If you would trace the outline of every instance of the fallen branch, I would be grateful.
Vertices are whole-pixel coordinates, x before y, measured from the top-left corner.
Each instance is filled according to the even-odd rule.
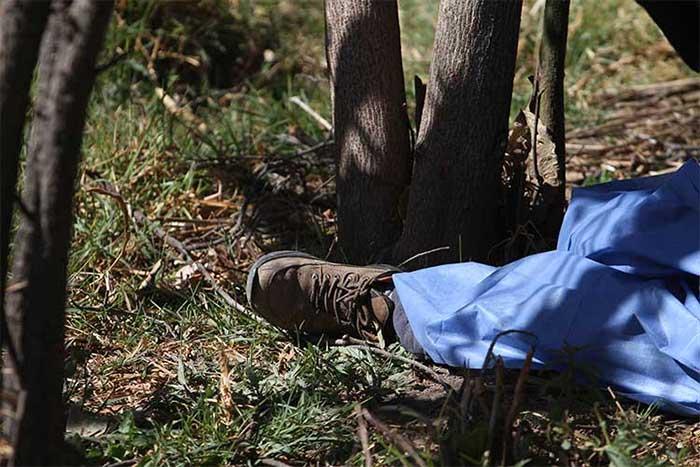
[[[273,467],[291,467],[290,465],[280,461],[273,459],[269,458],[265,458],[261,460],[261,464]]]
[[[193,266],[202,274],[205,279],[223,299],[227,304],[237,311],[246,315],[257,321],[262,321],[260,318],[248,312],[245,306],[239,303],[234,299],[222,288],[201,263],[194,259],[185,245],[181,242],[164,231],[160,226],[156,225],[145,216],[142,212],[137,210],[133,214],[134,219],[137,223],[151,228],[156,235],[168,245],[176,250],[189,264]]]
[[[400,434],[396,432],[375,417],[366,409],[361,409],[362,416],[385,437],[402,449],[407,454],[411,456],[415,462],[415,465],[422,467],[427,467],[426,462],[420,456],[411,442]]]
[[[424,373],[436,382],[442,385],[448,391],[453,391],[456,389],[438,373],[429,367],[415,360],[391,353],[378,347],[368,344],[362,340],[353,338],[348,336],[348,337],[334,341],[334,345],[348,347],[362,348],[376,354],[405,363]]]
[[[495,452],[496,431],[496,427],[502,412],[501,407],[503,399],[504,377],[504,363],[502,358],[498,357],[496,361],[495,371],[496,377],[493,400],[489,419],[488,432],[488,444],[490,453],[493,456]]]
[[[304,102],[297,96],[293,96],[288,100],[292,103],[300,107],[304,111],[312,117],[315,121],[319,123],[321,127],[328,131],[332,131],[332,125],[323,117],[317,112]]]
[[[534,346],[528,352],[521,370],[518,377],[514,391],[514,395],[513,400],[505,420],[503,441],[502,460],[502,465],[506,465],[507,456],[509,448],[512,446],[512,430],[515,419],[519,411],[519,407],[523,397],[524,388],[530,369],[535,349]]]
[[[691,92],[700,88],[700,78],[685,78],[672,81],[642,85],[630,86],[623,89],[611,89],[605,90],[593,98],[595,103],[607,103],[610,101],[618,101],[639,100],[650,97],[657,98],[661,98],[676,94]]]
[[[567,138],[574,139],[597,137],[601,135],[605,135],[617,130],[623,129],[628,125],[638,125],[644,118],[667,115],[671,113],[668,108],[659,108],[650,110],[635,112],[613,118],[599,125],[573,130],[567,133]],[[687,109],[692,109],[700,107],[699,103],[692,103],[684,107]]]
[[[437,252],[450,250],[450,246],[442,246],[418,253],[401,262],[397,267],[400,269],[415,260],[423,257]]]
[[[362,413],[362,409],[360,405],[355,406],[355,414],[357,419],[358,425],[358,430],[357,430],[363,450],[363,454],[365,461],[365,467],[372,467],[373,463],[369,443],[367,426],[366,421]]]
[[[163,88],[159,87],[156,87],[155,92],[158,98],[160,99],[164,106],[170,113],[184,121],[187,125],[192,127],[198,134],[202,135],[208,133],[208,126],[187,107],[180,107],[172,97],[165,92]]]

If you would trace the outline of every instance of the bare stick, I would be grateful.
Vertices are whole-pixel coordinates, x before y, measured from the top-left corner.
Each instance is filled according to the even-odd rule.
[[[522,368],[518,377],[514,391],[514,395],[512,403],[505,420],[502,457],[502,464],[505,466],[508,454],[508,450],[511,445],[512,430],[515,419],[518,413],[520,404],[523,396],[524,386],[528,376],[534,353],[534,347],[531,347],[527,355]]]
[[[412,457],[415,461],[415,465],[422,467],[427,467],[426,463],[417,452],[413,444],[407,439],[376,418],[366,409],[362,409],[362,414],[365,419],[385,437],[402,449],[406,453]]]
[[[170,113],[184,121],[184,123],[193,128],[198,134],[202,135],[208,133],[208,126],[188,108],[179,106],[173,98],[169,95],[160,87],[156,87],[155,92],[157,96],[162,102],[164,106]]]
[[[372,467],[373,463],[369,444],[367,427],[365,418],[363,417],[361,405],[357,405],[355,408],[355,414],[357,419],[358,427],[357,432],[361,442],[366,467]]]
[[[160,227],[148,219],[142,212],[137,210],[133,214],[135,221],[140,224],[150,227],[158,237],[168,245],[175,249],[188,263],[197,269],[223,299],[227,304],[237,311],[257,321],[262,321],[258,317],[249,313],[245,306],[239,303],[234,299],[221,287],[204,266],[193,258],[187,248],[183,243],[171,236]]]
[[[361,348],[376,354],[405,363],[424,373],[436,382],[442,385],[448,391],[456,389],[452,385],[443,378],[439,373],[427,366],[415,360],[391,353],[378,347],[370,345],[361,340],[350,337],[346,337],[335,341],[334,344],[339,346]]]
[[[415,260],[423,257],[437,252],[449,250],[451,246],[442,246],[418,253],[403,261],[397,267],[401,268]]]
[[[291,467],[290,465],[280,461],[273,459],[269,458],[265,458],[261,460],[262,465],[267,465],[273,467]]]
[[[323,117],[317,112],[304,102],[297,96],[293,96],[288,100],[292,103],[300,107],[304,111],[312,117],[315,121],[319,123],[321,127],[328,131],[332,131],[332,125]]]
[[[496,435],[496,425],[501,413],[501,405],[503,397],[504,374],[504,364],[502,358],[498,357],[496,361],[496,382],[488,429],[488,445],[492,457],[494,456]]]

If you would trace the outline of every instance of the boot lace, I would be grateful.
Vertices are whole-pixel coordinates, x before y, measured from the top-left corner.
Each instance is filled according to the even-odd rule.
[[[366,338],[376,339],[377,324],[369,309],[369,299],[373,278],[350,272],[345,274],[312,273],[311,294],[311,302],[317,310],[323,310],[334,313],[337,322],[343,325],[354,326],[359,333]]]

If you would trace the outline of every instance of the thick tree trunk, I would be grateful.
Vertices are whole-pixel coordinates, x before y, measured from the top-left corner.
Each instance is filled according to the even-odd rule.
[[[14,287],[7,294],[7,317],[10,342],[17,356],[5,363],[6,381],[5,388],[17,401],[15,423],[2,427],[12,440],[15,465],[47,465],[60,464],[64,441],[65,414],[62,398],[64,358],[64,312],[66,288],[66,272],[72,224],[72,200],[88,100],[95,77],[95,61],[103,40],[113,5],[110,1],[76,0],[70,2],[55,2],[56,10],[51,14],[41,57],[38,96],[28,154],[24,199],[28,213],[23,213],[20,228],[15,243],[13,273]]]
[[[36,65],[42,35],[49,12],[49,1],[30,1],[6,0],[0,4],[0,349],[6,338],[6,331],[4,307],[4,293],[8,269],[8,257],[12,219],[17,180],[18,161],[23,139],[23,131],[33,71]],[[0,374],[0,387],[2,387],[2,378]]]
[[[332,86],[334,131],[337,167],[338,225],[340,246],[349,261],[363,263],[378,259],[377,255],[391,247],[400,236],[401,224],[398,208],[399,200],[410,178],[410,152],[408,119],[405,104],[405,95],[401,56],[397,4],[392,0],[326,0],[327,52]]]
[[[412,263],[411,268],[461,260],[487,260],[490,250],[500,238],[499,204],[501,199],[500,174],[506,138],[521,9],[521,1],[465,0],[443,0],[440,7],[428,88],[417,142],[405,228],[395,253],[397,261],[438,247],[449,246],[451,250],[432,253]]]
[[[565,195],[565,179],[566,163],[565,140],[564,89],[565,64],[569,8],[569,0],[547,0],[545,4],[542,36],[540,46],[535,89],[537,94],[532,98],[537,99],[535,107],[539,109],[539,120],[548,130],[555,147],[555,154],[540,154],[537,160],[538,174],[550,174],[538,181],[540,191],[538,203],[533,208],[532,219],[541,234],[550,242],[556,240],[561,224],[566,206]]]

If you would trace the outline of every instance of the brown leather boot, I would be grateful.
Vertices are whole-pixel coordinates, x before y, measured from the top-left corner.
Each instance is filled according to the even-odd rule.
[[[255,311],[271,323],[287,330],[297,330],[309,334],[325,334],[331,336],[347,334],[374,342],[381,340],[380,333],[386,339],[387,328],[391,328],[389,319],[394,305],[380,290],[391,283],[391,275],[399,270],[389,266],[382,265],[362,267],[338,264],[324,261],[304,253],[292,251],[279,251],[262,256],[252,267],[249,273],[246,290],[248,302]]]

